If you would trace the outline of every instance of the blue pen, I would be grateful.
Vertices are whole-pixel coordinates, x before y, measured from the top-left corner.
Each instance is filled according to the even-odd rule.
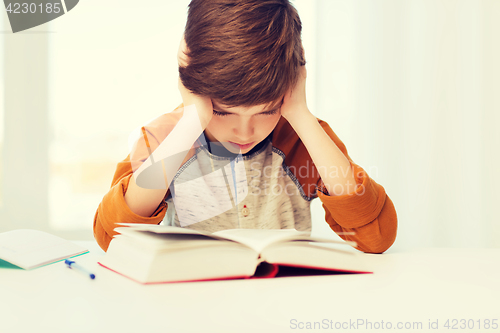
[[[88,276],[92,279],[95,279],[95,274],[92,273],[87,270],[81,266],[75,263],[75,261],[72,261],[66,258],[65,263],[67,266],[68,267],[73,269],[73,268]]]

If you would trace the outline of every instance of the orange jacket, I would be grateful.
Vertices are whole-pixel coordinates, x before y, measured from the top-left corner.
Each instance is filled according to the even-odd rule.
[[[307,173],[305,177],[298,172],[294,174],[301,185],[306,195],[311,198],[318,196],[322,202],[325,210],[325,220],[334,232],[354,232],[354,235],[340,235],[343,239],[355,241],[359,250],[370,253],[381,253],[387,250],[394,242],[397,230],[397,217],[393,203],[386,194],[384,188],[371,179],[362,168],[352,162],[344,145],[325,121],[318,120],[325,131],[349,160],[352,166],[358,187],[354,193],[340,196],[330,196],[322,187],[322,183],[317,172]],[[105,195],[96,212],[93,226],[94,236],[101,248],[106,250],[115,232],[116,222],[159,224],[164,218],[167,208],[167,204],[164,200],[150,217],[138,216],[130,210],[124,199],[130,179],[133,173],[129,155],[126,159],[119,163],[115,172],[110,191]],[[285,157],[284,163],[292,170],[300,170],[301,166],[309,166],[313,165],[311,158],[298,136],[286,120],[282,117],[272,133],[272,145],[283,153]]]

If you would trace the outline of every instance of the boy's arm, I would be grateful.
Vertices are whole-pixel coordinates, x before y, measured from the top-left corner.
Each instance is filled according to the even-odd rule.
[[[395,209],[391,201],[385,193],[383,187],[374,182],[362,169],[351,161],[344,146],[325,122],[321,125],[308,109],[305,96],[305,83],[307,74],[304,66],[297,84],[285,97],[281,110],[282,115],[290,124],[306,148],[321,178],[318,182],[324,193],[319,192],[319,196],[323,203],[326,213],[326,220],[335,232],[354,232],[356,235],[340,235],[345,239],[357,242],[357,247],[360,251],[375,253],[382,253],[390,247],[395,239],[397,227],[397,219]]]
[[[397,217],[395,208],[392,202],[385,192],[384,188],[371,179],[361,167],[351,163],[355,174],[355,180],[358,185],[355,192],[347,195],[333,196],[318,191],[318,196],[322,200],[325,211],[325,218],[331,229],[340,234],[343,239],[357,242],[356,248],[364,252],[371,253],[381,253],[387,250],[395,241],[397,230]],[[341,235],[346,232],[353,232],[355,235]]]
[[[111,189],[105,196],[99,206],[94,218],[94,236],[101,247],[106,250],[114,234],[114,229],[118,222],[159,224],[165,216],[167,205],[164,200],[168,193],[169,184],[179,167],[187,161],[189,148],[203,131],[211,120],[213,113],[212,101],[209,97],[196,95],[184,87],[182,81],[178,77],[178,87],[183,101],[184,113],[189,109],[195,111],[195,115],[184,119],[182,126],[178,127],[181,123],[181,112],[168,114],[160,117],[151,124],[148,131],[143,127],[143,137],[140,145],[136,142],[135,152],[119,164],[115,173]],[[154,186],[164,181],[164,188],[147,188],[139,186],[133,173],[148,159],[153,163],[153,156],[157,153],[155,149],[160,147],[157,162],[161,160],[163,172],[163,180],[149,179],[148,184]],[[178,50],[178,60],[179,66],[185,66],[189,60],[186,55],[186,45],[183,37]],[[160,153],[165,149],[177,156],[164,160],[165,156]],[[185,156],[184,161],[181,156]]]
[[[208,123],[212,112],[211,102],[203,104],[197,99],[191,99],[195,107],[189,106],[180,111],[172,112],[159,117],[143,128],[143,135],[139,134],[131,153],[126,159],[118,164],[110,191],[104,197],[97,210],[94,220],[94,236],[101,247],[106,250],[114,234],[114,229],[119,222],[134,223],[144,223],[159,224],[164,218],[167,206],[164,200],[168,193],[167,189],[177,170],[194,154],[192,146]],[[198,114],[201,110],[205,114]]]
[[[320,175],[325,187],[330,194],[341,195],[352,193],[356,190],[356,185],[350,162],[319,124],[316,118],[307,108],[305,86],[307,74],[305,66],[302,65],[298,81],[294,87],[284,96],[283,103],[281,107],[281,115],[287,120],[299,137],[305,146],[315,165]]]
[[[358,250],[369,253],[381,253],[387,250],[395,241],[397,230],[397,217],[395,208],[392,202],[385,192],[384,188],[369,177],[365,171],[351,160],[344,145],[331,129],[326,122],[316,120],[322,132],[327,134],[329,141],[333,143],[349,163],[356,189],[353,193],[338,195],[329,192],[324,183],[320,165],[313,161],[321,177],[314,176],[310,180],[319,187],[317,192],[325,210],[325,220],[335,232],[339,233],[341,238],[356,242]],[[332,165],[328,170],[333,171],[330,175],[340,174],[338,178],[344,178],[342,170]],[[354,232],[354,235],[342,235],[347,232]],[[308,186],[305,191],[313,190]]]
[[[114,229],[119,222],[134,223],[140,223],[159,224],[163,219],[166,213],[167,205],[164,200],[159,203],[155,211],[148,217],[138,215],[131,210],[125,201],[125,194],[128,190],[130,181],[133,177],[130,157],[127,157],[124,161],[120,162],[117,166],[110,191],[105,195],[96,212],[93,225],[94,237],[102,249],[106,251],[112,238],[115,234]],[[148,190],[151,191],[163,191],[161,190]]]

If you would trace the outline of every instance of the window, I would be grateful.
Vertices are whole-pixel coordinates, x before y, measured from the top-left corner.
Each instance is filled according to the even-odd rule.
[[[56,32],[50,35],[49,120],[51,132],[49,151],[49,205],[50,227],[56,230],[91,230],[94,214],[103,196],[109,189],[116,165],[128,155],[128,136],[136,127],[161,114],[173,109],[181,103],[180,95],[177,90],[177,49],[184,27],[189,1],[166,2],[157,0],[148,2],[145,6],[115,0],[95,3],[81,2],[63,18],[50,22],[50,30]]]

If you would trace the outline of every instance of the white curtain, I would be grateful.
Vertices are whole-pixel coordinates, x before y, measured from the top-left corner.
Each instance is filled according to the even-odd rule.
[[[395,204],[399,220],[398,238],[391,251],[421,247],[500,247],[500,219],[495,212],[500,203],[500,182],[495,172],[500,160],[500,62],[500,1],[454,0],[379,0],[375,1],[351,0],[318,0],[314,3],[316,10],[316,47],[314,59],[308,58],[309,64],[316,74],[314,85],[316,114],[328,122],[346,145],[352,158],[364,167],[375,180],[383,185]],[[320,207],[316,206],[315,216],[321,216]]]

